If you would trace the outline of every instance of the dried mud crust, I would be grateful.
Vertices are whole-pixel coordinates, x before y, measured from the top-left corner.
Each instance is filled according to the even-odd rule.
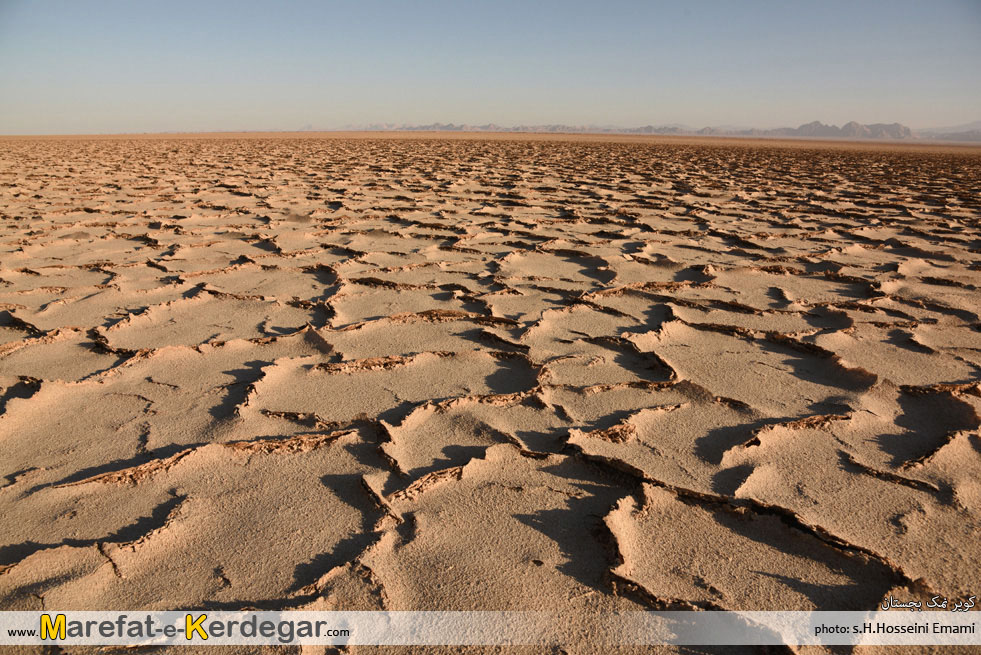
[[[970,150],[916,150],[589,140],[175,138],[7,141],[0,157],[0,399],[0,605],[5,609],[65,608],[560,609],[581,615],[640,608],[761,609],[862,609],[888,594],[971,593],[981,552],[981,387],[981,156]]]

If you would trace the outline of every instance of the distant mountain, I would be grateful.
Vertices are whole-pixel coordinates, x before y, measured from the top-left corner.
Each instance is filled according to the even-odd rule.
[[[948,141],[977,142],[981,142],[981,120],[966,124],[946,127],[918,129],[914,133],[916,137],[926,139]]]
[[[976,132],[981,131],[981,121],[975,121],[971,123],[945,127],[914,129],[915,134],[919,136],[934,136],[970,132]]]
[[[889,124],[873,124],[865,125],[852,121],[840,127],[828,125],[815,121],[796,128],[781,128],[761,131],[749,130],[755,135],[768,136],[818,138],[865,139],[885,139],[896,140],[912,138],[912,131],[907,127],[897,123]]]
[[[570,133],[610,133],[633,134],[741,136],[754,137],[868,139],[908,139],[913,137],[911,129],[898,123],[862,125],[854,121],[840,127],[815,121],[796,128],[781,128],[765,130],[755,129],[736,129],[721,127],[709,127],[698,129],[677,124],[662,126],[649,125],[629,128],[600,127],[592,125],[574,126],[560,124],[528,125],[505,127],[494,124],[474,125],[446,123],[435,123],[423,125],[407,125],[377,124],[366,127],[377,130],[503,132]]]
[[[479,125],[444,123],[434,123],[422,125],[375,124],[367,126],[346,128],[385,131],[422,131],[552,133],[647,134],[656,135],[691,135],[741,137],[864,140],[902,140],[923,139],[949,141],[981,142],[981,122],[953,128],[939,128],[935,130],[919,130],[915,133],[907,126],[897,123],[886,123],[863,124],[853,121],[840,127],[814,121],[795,128],[788,127],[771,129],[720,127],[693,128],[679,124],[655,126],[651,125],[627,128],[589,125],[569,125],[559,124],[502,126],[490,123]]]

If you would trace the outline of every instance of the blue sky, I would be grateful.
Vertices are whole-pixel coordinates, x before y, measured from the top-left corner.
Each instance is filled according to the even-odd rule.
[[[0,0],[0,134],[82,133],[330,128],[375,123],[496,123],[502,125],[554,123],[629,126],[678,123],[692,125],[795,126],[805,122],[900,122],[915,128],[953,125],[981,120],[981,0],[809,2],[794,1],[587,2],[377,1],[185,2]]]

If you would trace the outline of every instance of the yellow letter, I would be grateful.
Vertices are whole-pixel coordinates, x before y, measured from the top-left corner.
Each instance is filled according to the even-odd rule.
[[[195,620],[192,621],[192,615],[188,614],[186,617],[186,640],[192,640],[192,632],[197,632],[200,637],[205,640],[208,640],[208,635],[201,624],[207,618],[207,614],[203,614]]]
[[[41,619],[41,639],[66,639],[66,618],[64,614],[58,614],[53,624],[49,614],[42,614]]]

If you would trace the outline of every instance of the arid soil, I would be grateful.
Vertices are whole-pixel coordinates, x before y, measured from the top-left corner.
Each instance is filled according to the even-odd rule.
[[[865,610],[888,597],[981,596],[981,388],[981,153],[977,149],[598,138],[251,137],[6,140],[0,146],[0,609],[545,609],[577,619],[630,609]],[[567,652],[592,652],[587,633]]]

